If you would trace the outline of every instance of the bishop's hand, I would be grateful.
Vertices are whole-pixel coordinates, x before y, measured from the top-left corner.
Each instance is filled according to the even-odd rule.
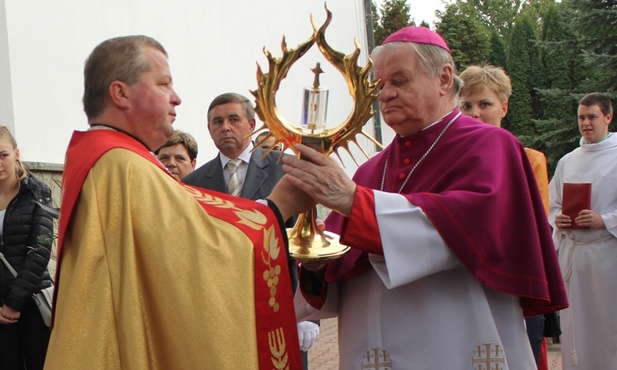
[[[283,158],[283,169],[287,174],[291,183],[314,198],[317,202],[340,213],[345,216],[350,216],[355,193],[356,185],[345,173],[341,167],[334,160],[315,150],[307,146],[300,144],[296,144],[295,148],[297,152],[301,153],[302,159],[289,156]]]

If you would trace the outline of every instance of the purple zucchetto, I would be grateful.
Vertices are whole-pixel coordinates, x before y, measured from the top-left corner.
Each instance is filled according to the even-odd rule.
[[[433,45],[440,47],[450,52],[449,47],[441,36],[428,28],[424,27],[409,26],[401,29],[388,36],[382,43],[382,45],[393,42],[409,42]]]

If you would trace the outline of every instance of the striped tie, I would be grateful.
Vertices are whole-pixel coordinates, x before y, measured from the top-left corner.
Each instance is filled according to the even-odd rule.
[[[230,171],[230,176],[229,181],[227,187],[228,194],[235,196],[239,196],[242,188],[242,184],[238,175],[237,170],[239,166],[243,161],[239,159],[235,159],[233,160],[229,160],[226,165],[227,169]]]

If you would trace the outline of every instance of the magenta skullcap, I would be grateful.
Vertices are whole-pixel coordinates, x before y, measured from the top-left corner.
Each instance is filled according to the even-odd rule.
[[[409,26],[401,29],[393,33],[382,42],[382,45],[393,42],[409,42],[433,45],[440,47],[450,52],[450,50],[444,39],[440,35],[426,27]]]

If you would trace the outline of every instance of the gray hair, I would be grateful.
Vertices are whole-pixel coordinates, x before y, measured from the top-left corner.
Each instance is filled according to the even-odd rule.
[[[427,76],[434,77],[438,75],[446,64],[450,64],[453,69],[453,75],[454,83],[452,93],[452,98],[456,98],[461,90],[463,83],[456,73],[456,66],[450,53],[441,47],[433,45],[409,42],[392,42],[375,47],[371,54],[371,59],[375,60],[384,50],[393,49],[408,49],[415,53],[418,57],[420,65]]]
[[[251,120],[255,118],[255,114],[254,107],[250,100],[246,97],[240,94],[234,93],[225,93],[216,97],[210,104],[207,112],[208,116],[208,123],[210,123],[210,112],[217,106],[229,103],[238,103],[242,104],[245,115],[248,120]]]

